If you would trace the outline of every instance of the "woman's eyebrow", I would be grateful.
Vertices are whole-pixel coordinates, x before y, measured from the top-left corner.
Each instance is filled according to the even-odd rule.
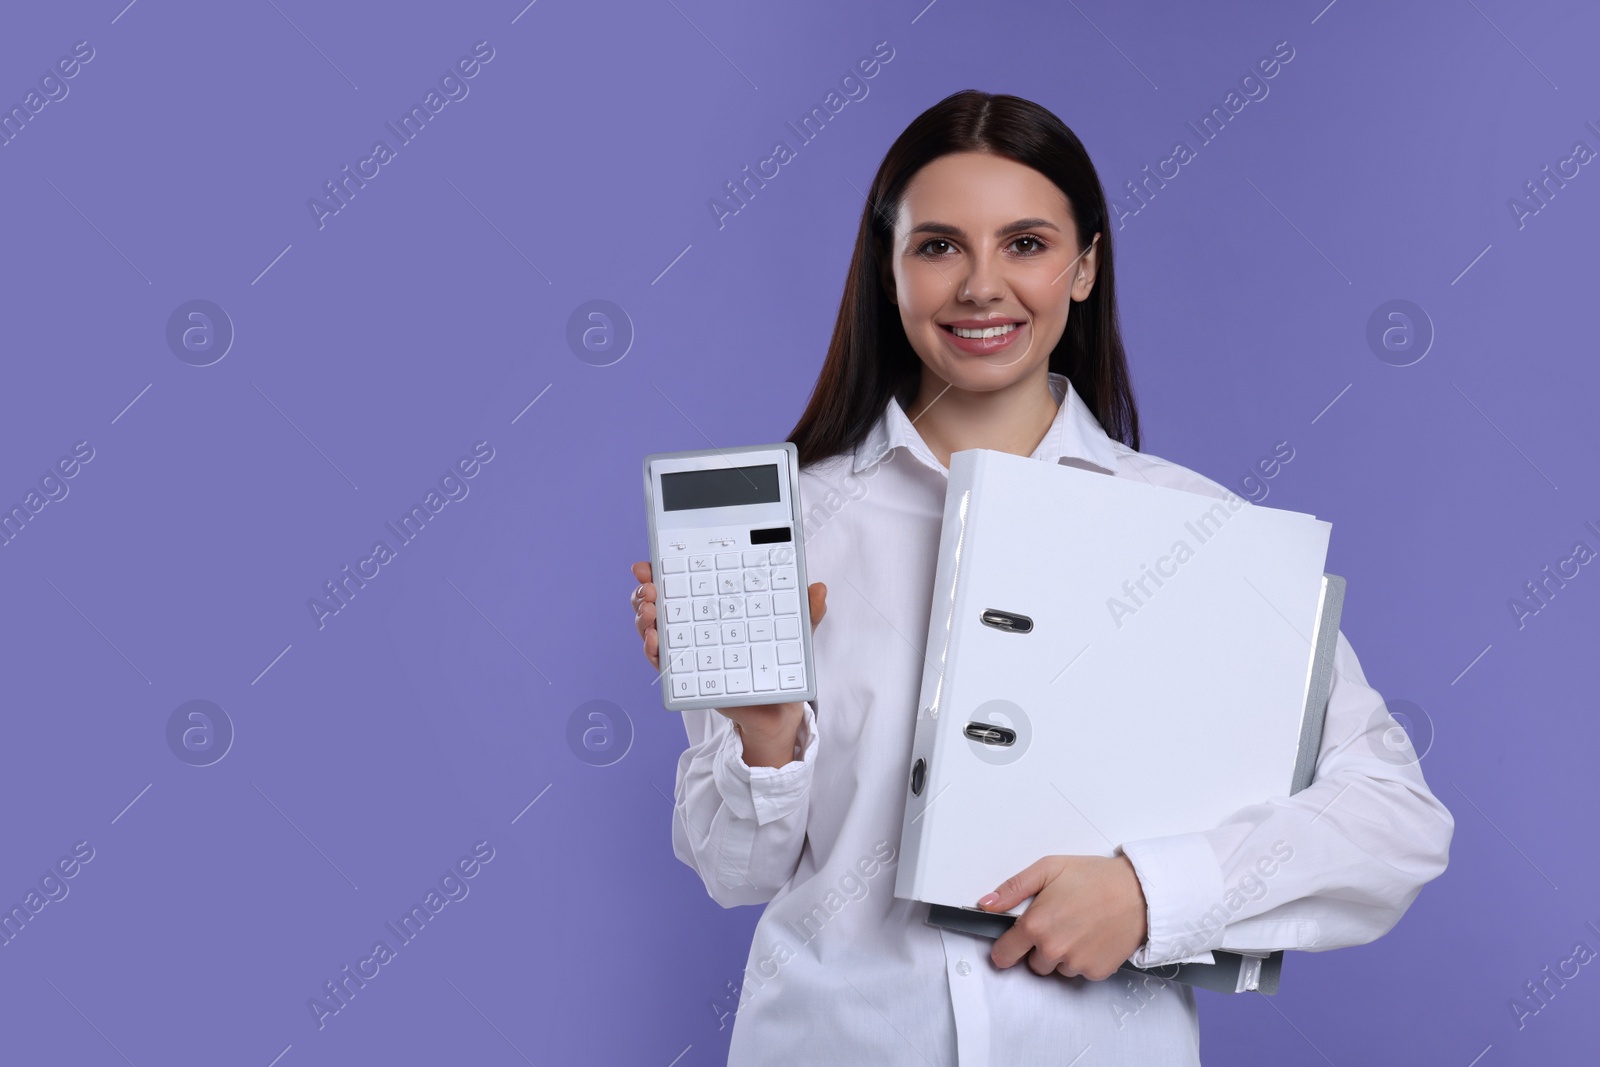
[[[1022,230],[1046,228],[1060,232],[1059,228],[1048,220],[1040,218],[1023,218],[996,229],[994,236],[998,238]],[[945,223],[930,221],[919,224],[909,232],[914,234],[923,232],[963,238],[968,235],[958,227]]]

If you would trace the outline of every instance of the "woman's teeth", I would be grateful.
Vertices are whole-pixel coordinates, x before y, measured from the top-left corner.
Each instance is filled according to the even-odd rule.
[[[1018,324],[1014,323],[1009,323],[1002,326],[993,327],[984,329],[969,329],[957,327],[950,327],[953,333],[962,338],[975,339],[990,338],[1003,335],[1016,329]]]

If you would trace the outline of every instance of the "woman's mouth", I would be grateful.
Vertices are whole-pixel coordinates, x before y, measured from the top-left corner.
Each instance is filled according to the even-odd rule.
[[[1015,341],[1025,323],[1007,322],[984,328],[970,328],[940,324],[955,348],[964,353],[976,355],[988,355],[1005,349]]]

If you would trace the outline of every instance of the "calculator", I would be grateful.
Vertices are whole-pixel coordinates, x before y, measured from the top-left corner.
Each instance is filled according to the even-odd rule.
[[[772,445],[658,453],[646,456],[643,465],[653,579],[655,587],[663,706],[674,711],[814,701],[816,692],[796,446],[785,442]]]

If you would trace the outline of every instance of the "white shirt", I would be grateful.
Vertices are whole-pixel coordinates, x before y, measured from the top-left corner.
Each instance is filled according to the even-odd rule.
[[[993,941],[925,925],[928,905],[893,895],[947,472],[893,398],[859,449],[800,469],[808,578],[827,585],[827,611],[813,638],[818,700],[807,703],[795,760],[780,768],[746,766],[732,721],[711,708],[682,712],[689,742],[677,765],[673,848],[723,907],[766,903],[751,944],[730,1045],[729,1067],[879,1064],[948,1066],[1199,1064],[1198,1014],[1191,986],[1119,973],[1103,981],[1034,974],[1024,959],[1004,970],[989,960]],[[1130,959],[1138,967],[1203,957],[1212,948],[1323,950],[1369,942],[1391,929],[1425,884],[1444,870],[1454,819],[1426,786],[1412,750],[1340,632],[1321,748],[1311,787],[1240,810],[1213,830],[1122,843],[1147,898],[1148,941]],[[1109,438],[1064,375],[1049,374],[1059,412],[1032,457],[1222,498],[1230,491],[1202,475]]]

